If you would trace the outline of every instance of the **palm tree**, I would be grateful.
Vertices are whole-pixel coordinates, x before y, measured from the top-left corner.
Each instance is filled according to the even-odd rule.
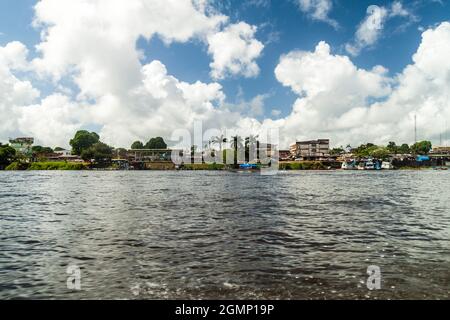
[[[231,143],[231,148],[235,150],[236,152],[239,149],[244,147],[243,142],[244,140],[239,136],[237,135],[230,138],[232,139]]]
[[[220,145],[219,146],[220,151],[222,151],[224,142],[225,143],[227,143],[227,138],[222,134],[219,136],[213,137],[211,141],[212,143]]]
[[[257,159],[258,156],[257,151],[257,147],[259,143],[257,139],[258,139],[259,136],[258,135],[254,136],[255,135],[249,135],[251,136],[245,138],[245,154],[246,160],[250,162],[251,161]],[[251,155],[250,154],[250,150],[252,150],[253,151]]]

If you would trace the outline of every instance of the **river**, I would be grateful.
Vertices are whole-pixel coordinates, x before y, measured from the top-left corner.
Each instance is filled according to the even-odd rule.
[[[192,172],[146,171],[98,172],[90,171],[0,172],[0,299],[312,299],[450,299],[450,172],[425,170],[417,171],[347,172],[343,171],[303,172],[281,172],[274,176],[262,176],[258,174],[212,171]],[[367,290],[368,266],[378,266],[380,271],[380,289]],[[69,265],[80,270],[80,290],[68,289],[67,282]]]

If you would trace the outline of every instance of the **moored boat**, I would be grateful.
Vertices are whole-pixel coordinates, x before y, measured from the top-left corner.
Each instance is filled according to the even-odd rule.
[[[381,167],[381,169],[386,170],[393,170],[394,168],[393,164],[391,162],[387,161],[383,161]]]
[[[350,162],[344,161],[341,166],[341,169],[346,170],[355,170],[357,169],[355,161]]]
[[[376,168],[374,163],[373,160],[368,160],[365,164],[365,170],[375,170]]]

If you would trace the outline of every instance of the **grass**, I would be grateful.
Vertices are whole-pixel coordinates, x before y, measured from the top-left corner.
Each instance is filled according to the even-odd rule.
[[[282,170],[324,170],[328,168],[321,162],[315,161],[302,161],[300,162],[280,162],[279,165],[279,169]]]
[[[27,170],[81,170],[86,169],[85,165],[81,163],[59,162],[34,162],[29,166]]]
[[[5,168],[5,170],[10,171],[27,170],[29,166],[29,164],[27,163],[17,162],[13,162]]]
[[[208,164],[205,163],[201,164],[185,164],[183,168],[185,170],[222,170],[226,167],[225,166],[224,164],[219,164],[213,163],[215,164]]]

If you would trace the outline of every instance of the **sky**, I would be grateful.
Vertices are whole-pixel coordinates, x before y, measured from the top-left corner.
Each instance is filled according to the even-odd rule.
[[[222,132],[234,132],[241,135],[260,134],[275,127],[279,132],[280,148],[286,148],[296,140],[330,138],[332,147],[368,143],[414,143],[414,116],[417,120],[418,139],[444,145],[450,143],[450,0],[383,1],[311,0],[122,0],[2,0],[0,4],[0,142],[6,143],[10,137],[33,136],[38,144],[65,147],[78,129],[97,130],[103,141],[117,147],[129,147],[134,140],[146,141],[155,136],[162,136],[172,145],[176,145],[177,129],[193,131],[194,123],[201,121],[203,128],[215,136]]]

